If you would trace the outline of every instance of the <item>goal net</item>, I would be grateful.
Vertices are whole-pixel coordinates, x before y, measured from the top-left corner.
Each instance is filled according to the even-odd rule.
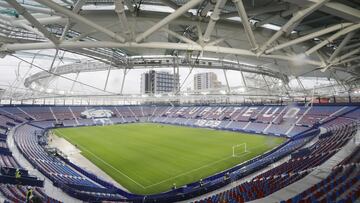
[[[238,157],[242,155],[247,152],[247,147],[246,143],[241,143],[243,144],[239,144],[232,146],[232,156],[234,157]]]

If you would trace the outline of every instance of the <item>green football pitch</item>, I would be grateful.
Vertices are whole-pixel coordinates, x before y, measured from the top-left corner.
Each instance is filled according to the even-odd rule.
[[[201,179],[225,170],[263,153],[277,146],[286,140],[283,138],[208,129],[145,123],[138,123],[134,124],[128,124],[105,126],[70,128],[56,129],[55,134],[64,138],[76,146],[81,150],[81,154],[91,161],[115,180],[131,192],[139,194],[150,194],[164,192],[170,189],[175,182],[178,187]],[[233,146],[240,145],[239,147],[235,147],[235,156],[233,156]],[[246,152],[243,144],[246,143]]]

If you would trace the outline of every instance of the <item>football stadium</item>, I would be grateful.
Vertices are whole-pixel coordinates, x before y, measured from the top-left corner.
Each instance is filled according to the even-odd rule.
[[[0,202],[53,203],[111,202],[148,203],[275,203],[360,203],[360,0],[86,0],[0,0]]]

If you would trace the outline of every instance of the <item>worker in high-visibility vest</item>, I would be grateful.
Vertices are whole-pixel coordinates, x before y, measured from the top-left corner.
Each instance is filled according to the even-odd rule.
[[[16,179],[20,179],[21,177],[21,173],[19,169],[16,169],[15,173],[15,177]]]
[[[33,196],[33,189],[30,187],[28,187],[28,189],[26,193],[26,203],[29,203],[31,200]]]
[[[21,183],[20,178],[21,180],[21,173],[19,169],[16,169],[15,174],[16,181],[17,187],[19,187]]]

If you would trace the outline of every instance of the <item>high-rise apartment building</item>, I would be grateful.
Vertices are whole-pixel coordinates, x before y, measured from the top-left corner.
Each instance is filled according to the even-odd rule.
[[[222,85],[220,81],[218,81],[217,76],[215,73],[211,72],[207,72],[203,73],[199,73],[194,75],[194,89],[195,91],[199,90],[203,90],[220,88]]]
[[[164,71],[157,71],[151,70],[141,75],[141,93],[144,94],[159,94],[164,93],[175,92],[178,90],[179,86],[179,75],[177,74],[172,74],[168,72]]]

